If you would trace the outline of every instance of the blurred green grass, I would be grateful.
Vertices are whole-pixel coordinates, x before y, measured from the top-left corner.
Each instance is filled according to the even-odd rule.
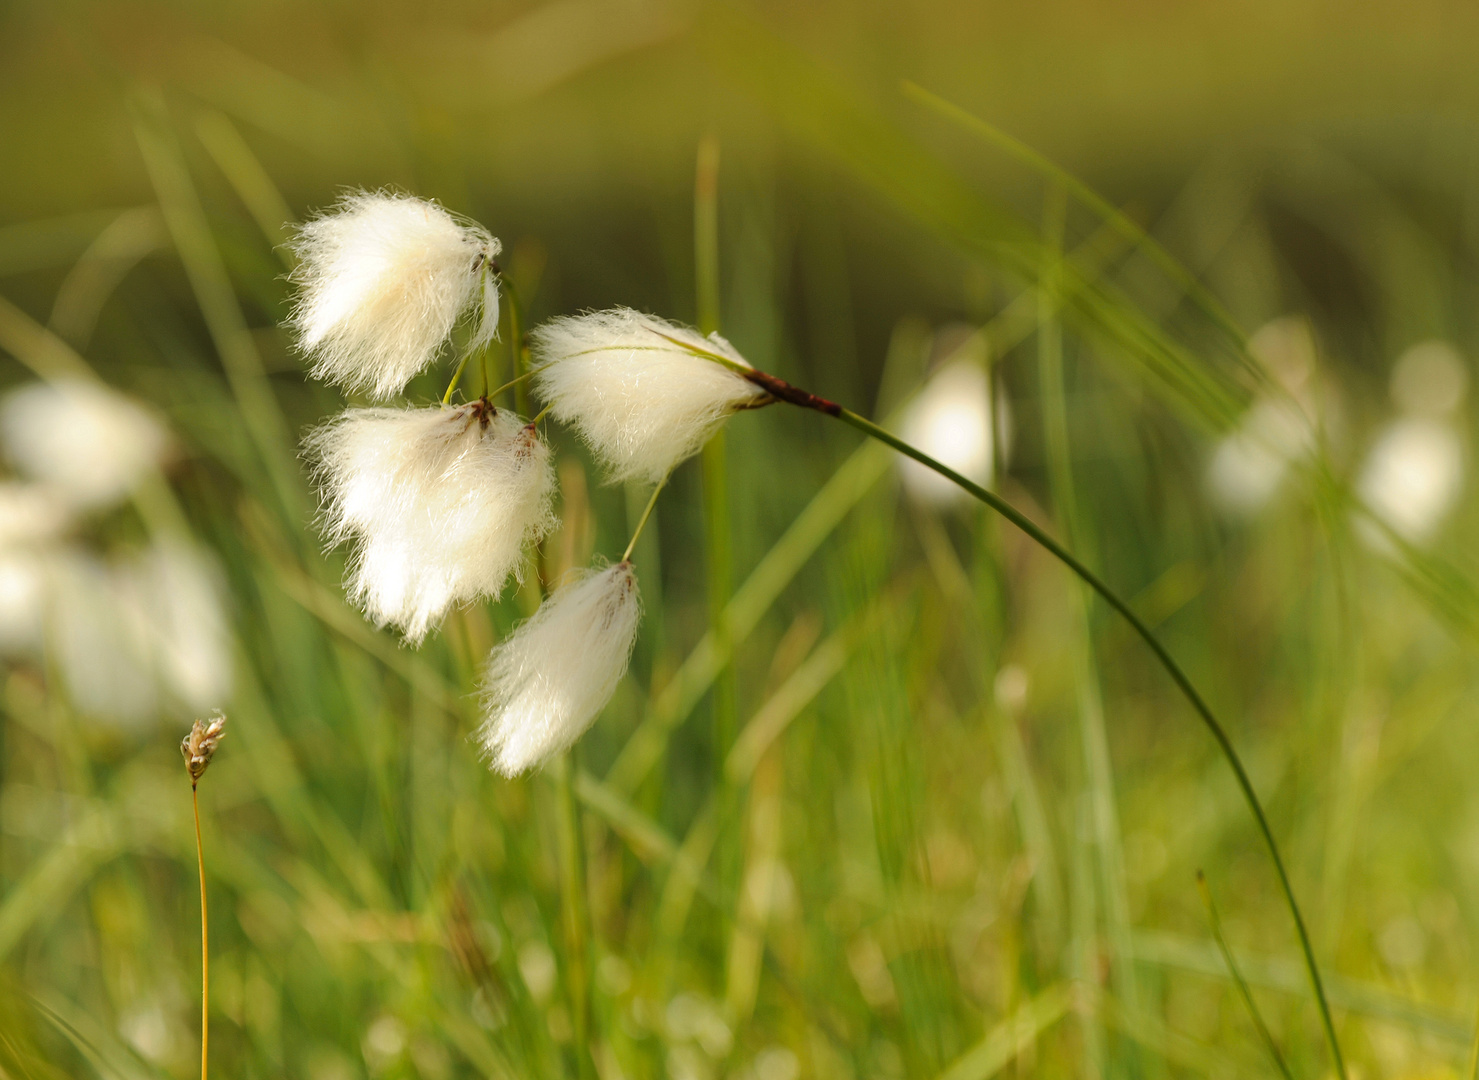
[[[325,205],[343,185],[397,184],[480,219],[502,237],[530,319],[619,302],[697,321],[693,177],[700,137],[719,140],[718,301],[725,333],[758,365],[882,418],[976,330],[1015,432],[997,488],[1067,538],[1148,615],[1227,721],[1271,812],[1322,953],[1345,1050],[1365,1075],[1458,1076],[1474,1033],[1479,804],[1475,800],[1476,503],[1467,488],[1431,542],[1364,544],[1352,519],[1351,485],[1393,409],[1387,375],[1407,346],[1434,337],[1475,354],[1475,24],[1465,7],[1023,5],[751,6],[566,0],[538,6],[15,4],[0,16],[0,338],[10,383],[77,361],[162,411],[185,445],[163,490],[87,527],[88,543],[125,548],[178,520],[219,556],[229,587],[234,638],[232,733],[202,789],[213,916],[213,1062],[236,1076],[573,1075],[551,782],[491,778],[469,744],[479,660],[522,613],[517,601],[461,613],[423,650],[404,650],[342,603],[339,555],[319,555],[297,437],[342,400],[304,378],[284,339],[280,217]],[[733,421],[726,446],[735,593],[713,634],[699,466],[681,470],[638,554],[649,611],[630,676],[577,753],[594,949],[597,1072],[609,1077],[1271,1074],[1206,927],[1193,876],[1206,870],[1240,963],[1298,1076],[1327,1068],[1284,911],[1230,778],[1181,700],[1133,638],[1024,539],[972,510],[927,508],[901,493],[888,456],[814,417],[769,410]],[[197,1048],[197,921],[187,794],[174,748],[185,714],[124,731],[74,709],[44,662],[7,666],[0,801],[0,1066],[14,1075],[189,1076]],[[1254,516],[1221,515],[1208,495],[1207,462],[1262,395],[1238,340],[1090,208],[1070,203],[1056,262],[1050,182],[902,89],[906,78],[1023,139],[1129,212],[1250,331],[1292,314],[1314,331],[1322,452]],[[600,487],[579,447],[558,431],[566,525],[556,561],[619,553],[644,494]],[[741,757],[716,748],[709,688],[732,658]],[[412,385],[418,400],[440,393],[437,371]]]

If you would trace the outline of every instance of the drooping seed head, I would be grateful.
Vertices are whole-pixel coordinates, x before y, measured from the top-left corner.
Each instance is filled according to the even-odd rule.
[[[628,561],[604,569],[585,571],[552,594],[536,613],[490,653],[484,676],[485,721],[477,735],[495,770],[512,777],[540,765],[569,747],[587,730],[610,699],[627,668],[640,619],[640,599],[635,572]]]
[[[704,336],[691,329],[626,308],[552,319],[531,332],[538,393],[549,403],[556,418],[575,427],[604,467],[610,482],[638,479],[659,483],[677,464],[696,453],[732,413],[767,399],[767,393],[734,369],[751,367],[731,345],[718,335]]]
[[[311,375],[384,400],[403,390],[406,382],[434,360],[462,316],[471,309],[481,309],[472,348],[494,337],[498,320],[498,284],[491,262],[501,249],[500,242],[480,226],[457,217],[435,203],[405,195],[361,191],[348,194],[333,210],[298,227],[292,247],[300,261],[292,276],[301,289],[288,325],[296,334],[298,348],[312,361]]]
[[[526,549],[553,528],[553,468],[549,449],[535,429],[510,412],[479,401],[455,407],[351,409],[309,435],[305,449],[314,462],[323,502],[321,522],[329,546],[349,541],[352,551],[347,582],[349,595],[377,624],[399,627],[409,642],[418,643],[452,606],[500,593],[511,574],[521,579]]]

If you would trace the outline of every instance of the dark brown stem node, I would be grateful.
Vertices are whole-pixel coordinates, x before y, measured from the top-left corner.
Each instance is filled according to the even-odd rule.
[[[836,403],[791,385],[783,379],[756,369],[750,369],[739,373],[748,380],[763,389],[774,399],[817,411],[830,416],[837,417],[842,416],[842,407]]]

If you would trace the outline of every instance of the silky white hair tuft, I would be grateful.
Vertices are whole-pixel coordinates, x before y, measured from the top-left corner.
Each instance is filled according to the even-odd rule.
[[[679,463],[697,452],[731,413],[765,399],[765,391],[720,362],[695,354],[711,352],[745,368],[750,366],[730,344],[716,334],[706,337],[693,330],[626,308],[554,318],[531,333],[538,391],[558,419],[573,426],[590,446],[612,483],[635,479],[658,483]]]
[[[537,766],[569,747],[587,730],[610,699],[627,667],[640,619],[640,598],[635,574],[629,561],[602,569],[585,571],[555,591],[534,615],[491,651],[482,685],[487,718],[477,734],[494,769],[506,776],[515,776]]]
[[[465,311],[480,309],[470,348],[485,344],[495,336],[498,320],[498,286],[489,262],[501,251],[501,243],[478,224],[457,217],[435,203],[398,193],[351,192],[330,212],[299,226],[291,246],[300,263],[291,275],[301,291],[289,320],[299,348],[312,362],[311,375],[384,400],[400,392],[408,381],[433,361]]]
[[[376,624],[398,627],[412,644],[419,643],[453,605],[500,593],[511,573],[522,579],[524,548],[540,539],[556,523],[551,506],[554,481],[550,451],[531,423],[479,401],[455,407],[351,409],[310,434],[305,447],[315,466],[323,502],[322,525],[330,547],[349,540],[354,544],[346,585],[350,597]]]

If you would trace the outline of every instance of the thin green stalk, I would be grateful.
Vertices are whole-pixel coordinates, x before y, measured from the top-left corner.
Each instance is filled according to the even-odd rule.
[[[453,373],[442,399],[444,405],[449,403],[470,358],[472,352],[468,351],[463,355]]]
[[[1123,856],[1097,659],[1089,621],[1092,598],[1079,583],[1071,583],[1073,618],[1077,626],[1071,642],[1086,802],[1087,829],[1080,830],[1074,841],[1092,848],[1094,859],[1083,888],[1092,895],[1096,887],[1103,892],[1100,905],[1109,941],[1112,980],[1115,992],[1132,1012],[1139,1012],[1139,995],[1132,953]],[[1088,544],[1078,513],[1066,404],[1063,333],[1057,306],[1067,211],[1066,191],[1060,184],[1051,184],[1045,196],[1043,231],[1049,255],[1036,289],[1039,383],[1043,433],[1054,513],[1059,534],[1080,551]],[[1123,1045],[1130,1075],[1139,1075],[1137,1046],[1132,1041]],[[1086,935],[1079,945],[1097,951],[1098,943]],[[1082,1023],[1100,1025],[1102,1017],[1084,1016]],[[1080,957],[1079,964],[1093,963],[1088,957]]]
[[[591,1045],[592,1016],[589,969],[589,915],[585,901],[586,889],[583,853],[583,842],[573,785],[574,772],[573,750],[556,757],[551,767],[556,791],[556,815],[558,856],[564,891],[562,915],[567,955],[566,981],[572,1015],[573,1038],[579,1076],[584,1080],[595,1076]]]
[[[1210,929],[1227,967],[1260,1036],[1281,1075],[1287,1080],[1292,1080],[1292,1075],[1271,1033],[1258,1010],[1250,989],[1239,971],[1232,953],[1223,936],[1219,917],[1204,872],[1197,870],[1197,886],[1207,913]]]
[[[666,476],[655,487],[637,524],[629,543],[624,551],[621,562],[625,562],[630,559],[642,532],[652,514],[659,495],[668,480]]]
[[[490,400],[523,382],[529,379],[551,365],[552,361],[525,371],[514,378],[495,388],[487,394]],[[548,412],[547,408],[544,412]]]
[[[1131,625],[1162,665],[1208,729],[1231,768],[1271,858],[1285,902],[1290,911],[1337,1075],[1344,1080],[1347,1074],[1312,944],[1274,835],[1250,779],[1224,728],[1176,661],[1149,628],[1121,598],[1090,569],[1011,504],[856,413],[788,386],[774,377],[755,372],[754,380],[780,399],[830,414],[947,478],[1010,521],[1082,579]]]
[[[706,444],[701,455],[704,531],[710,626],[711,631],[719,640],[728,631],[722,615],[733,590],[730,507],[728,494],[726,441],[722,429]],[[694,220],[696,311],[698,327],[704,335],[720,330],[720,282],[718,208],[719,142],[710,134],[699,142],[695,174]],[[725,665],[716,676],[711,693],[713,716],[713,748],[716,771],[721,768],[734,737],[737,720],[733,668]]]

